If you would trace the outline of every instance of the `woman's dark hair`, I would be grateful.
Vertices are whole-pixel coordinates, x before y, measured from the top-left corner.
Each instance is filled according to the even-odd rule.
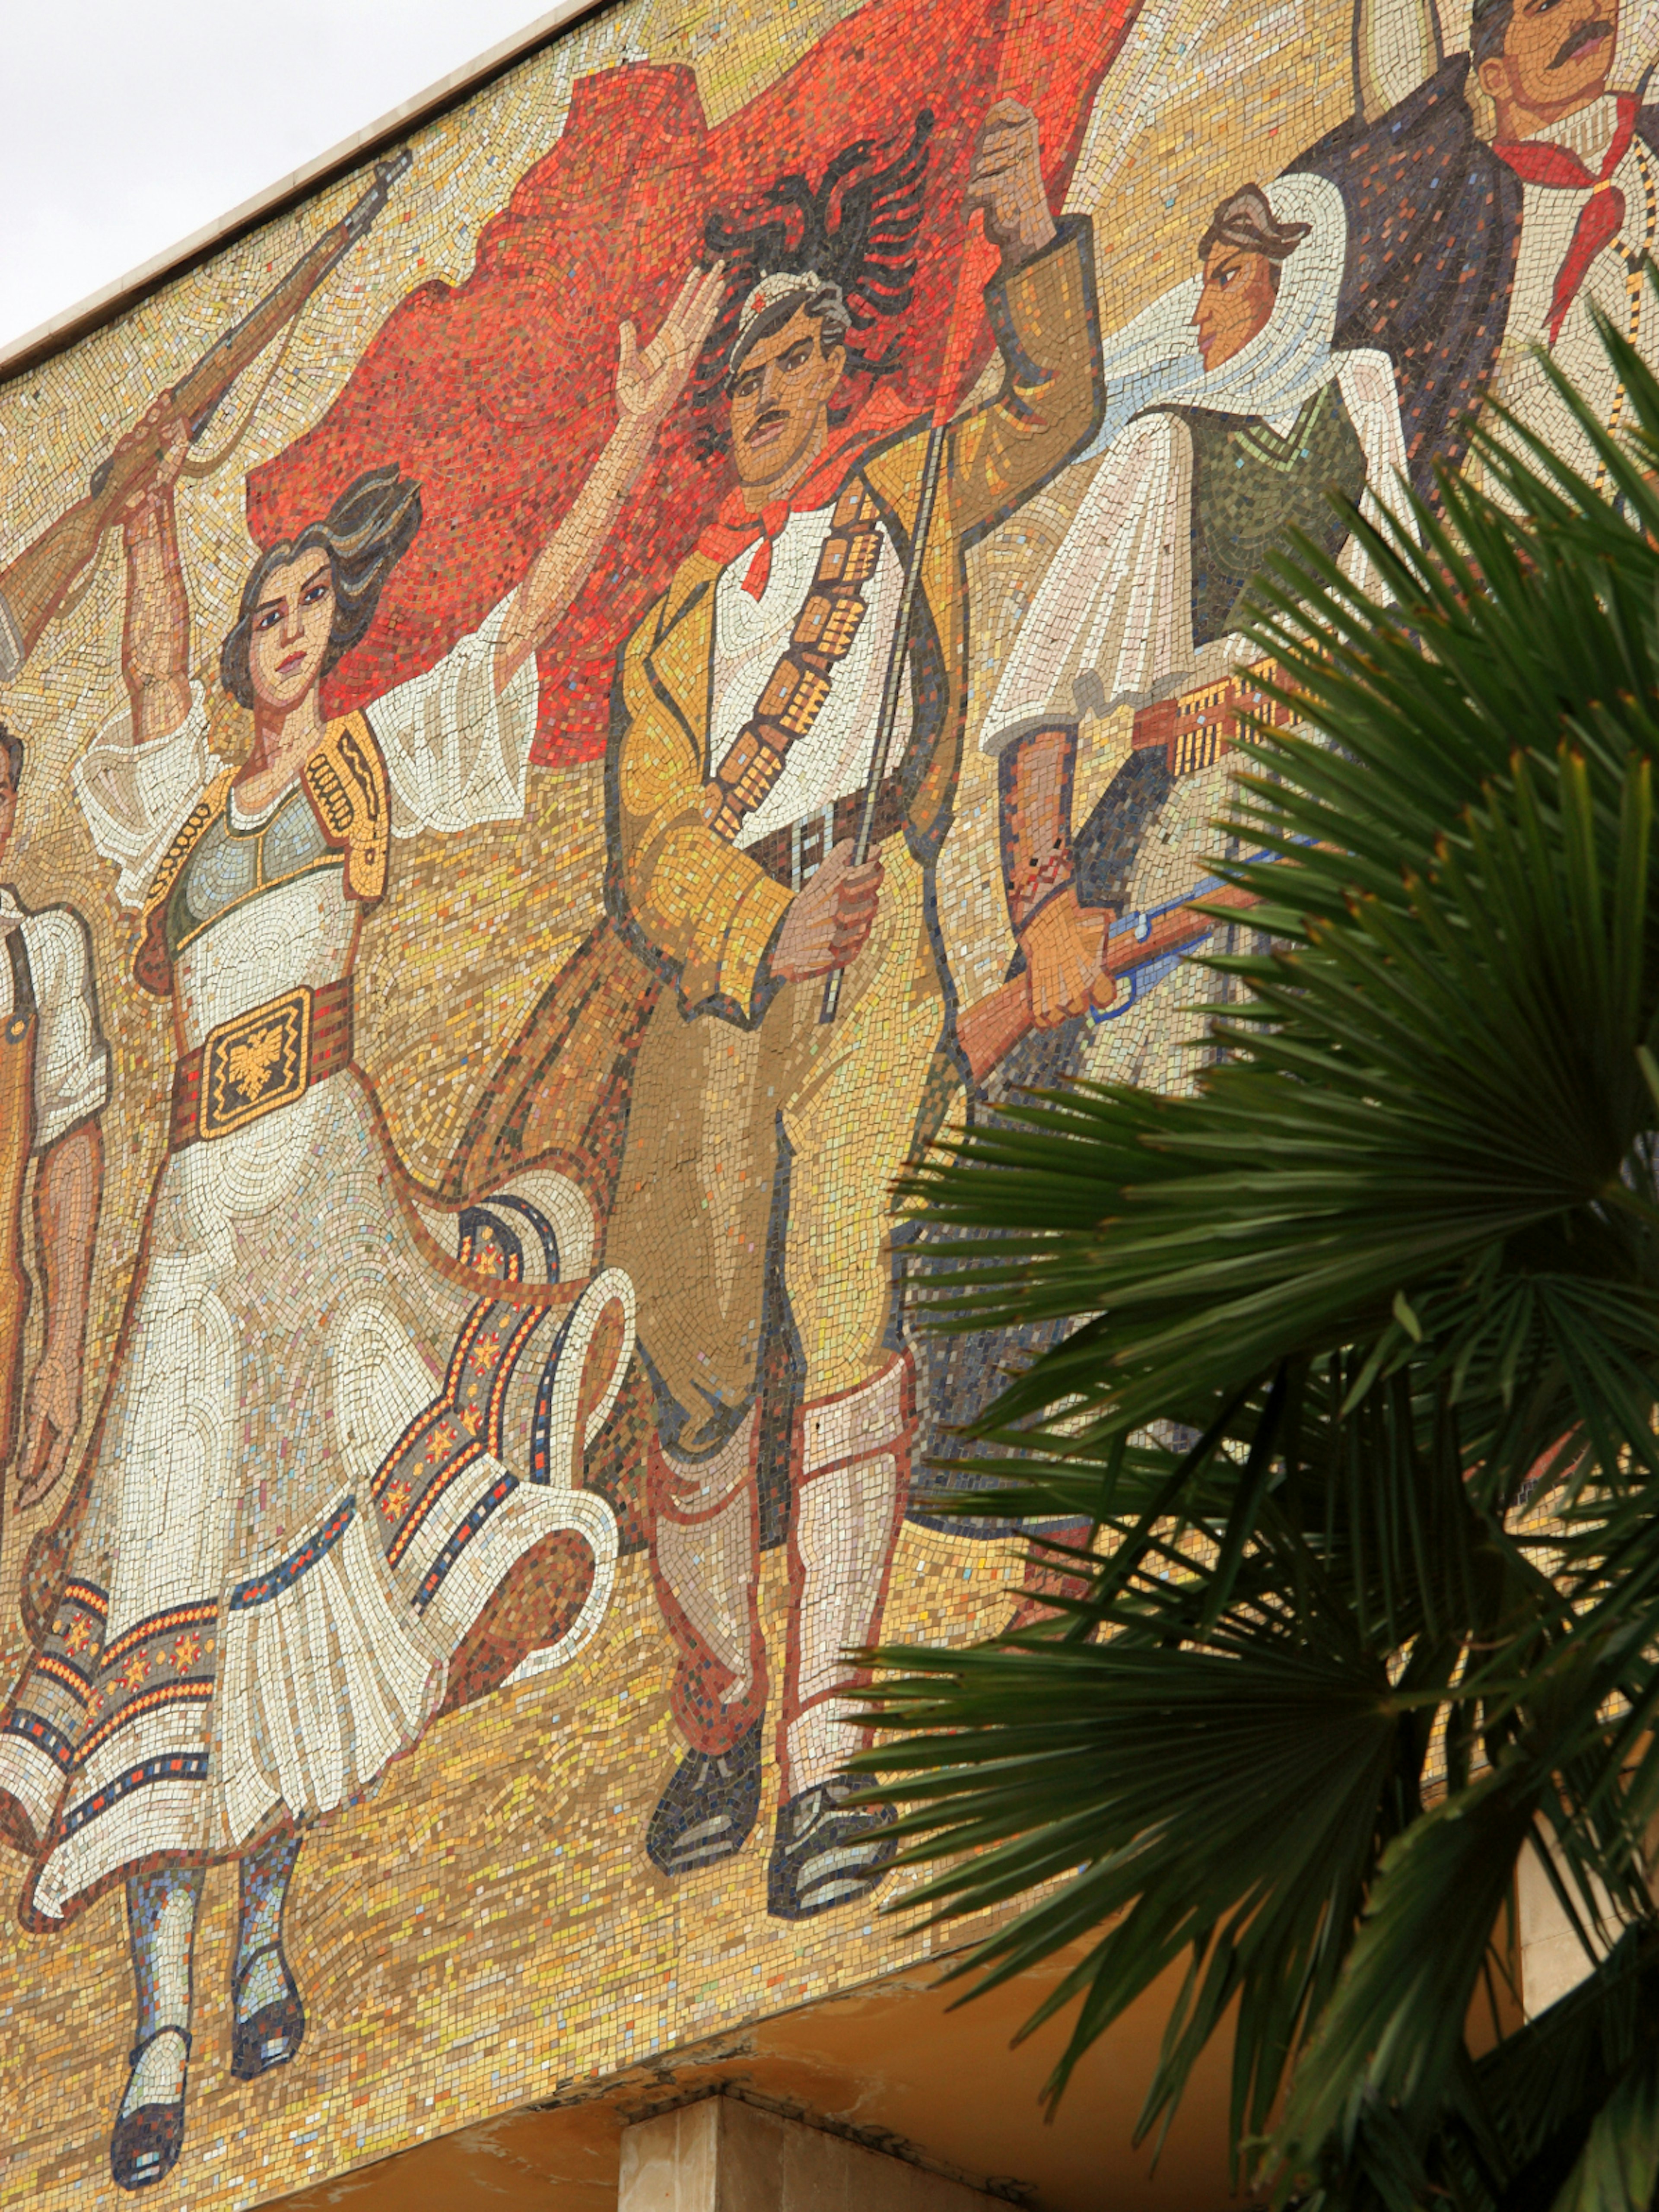
[[[221,680],[227,693],[246,708],[255,704],[249,665],[249,642],[252,619],[271,574],[317,547],[328,553],[336,599],[334,620],[321,671],[325,677],[365,635],[374,619],[385,583],[417,533],[422,518],[420,487],[393,464],[369,471],[357,478],[335,503],[325,518],[306,526],[295,539],[276,544],[263,552],[250,574],[242,593],[238,621],[223,642],[220,661]]]

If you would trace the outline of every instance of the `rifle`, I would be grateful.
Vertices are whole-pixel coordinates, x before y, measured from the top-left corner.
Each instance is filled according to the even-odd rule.
[[[375,165],[374,183],[344,216],[329,228],[252,310],[222,336],[164,397],[168,414],[159,422],[144,422],[125,434],[91,475],[88,495],[58,517],[0,573],[0,684],[15,678],[76,576],[96,553],[106,531],[162,459],[172,426],[182,421],[191,443],[200,440],[235,380],[299,312],[351,246],[368,231],[386,205],[392,185],[409,169],[412,157],[406,149]]]
[[[1124,978],[1194,945],[1222,924],[1213,910],[1218,908],[1243,911],[1260,903],[1257,895],[1212,877],[1197,885],[1185,898],[1150,911],[1125,915],[1108,926],[1101,965],[1113,978]],[[975,1084],[982,1084],[1004,1057],[1034,1026],[1029,974],[1024,971],[968,1008],[957,1019],[957,1035]],[[1200,911],[1191,902],[1202,899],[1207,911]]]

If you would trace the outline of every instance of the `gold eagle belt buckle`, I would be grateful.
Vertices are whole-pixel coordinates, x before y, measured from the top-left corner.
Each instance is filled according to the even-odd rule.
[[[198,1114],[199,1133],[204,1141],[222,1137],[302,1097],[309,1085],[313,991],[301,987],[214,1029],[204,1041]]]

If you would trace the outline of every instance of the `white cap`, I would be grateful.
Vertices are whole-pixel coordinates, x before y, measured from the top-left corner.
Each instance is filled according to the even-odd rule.
[[[736,343],[739,345],[756,321],[778,302],[797,294],[807,295],[826,289],[823,281],[811,270],[799,271],[777,271],[765,277],[749,292],[740,313]]]

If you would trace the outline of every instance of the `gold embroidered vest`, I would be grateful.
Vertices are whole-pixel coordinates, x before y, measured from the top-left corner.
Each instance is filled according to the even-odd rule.
[[[385,891],[390,842],[390,793],[384,761],[369,723],[361,712],[329,723],[322,741],[306,763],[299,780],[327,848],[343,854],[346,898],[373,906]],[[135,981],[156,996],[171,994],[173,963],[167,937],[167,915],[171,898],[200,842],[227,811],[236,770],[227,769],[210,783],[167,848],[146,896],[140,941],[134,964]]]

